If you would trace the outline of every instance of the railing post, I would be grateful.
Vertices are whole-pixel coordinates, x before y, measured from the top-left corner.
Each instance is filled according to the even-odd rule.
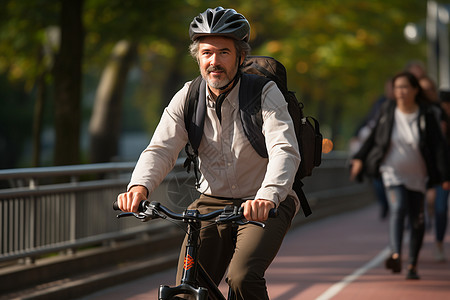
[[[71,192],[70,197],[70,210],[69,214],[70,224],[70,241],[76,241],[77,238],[76,233],[76,226],[77,222],[76,217],[76,211],[77,207],[76,202],[76,194]],[[71,176],[71,180],[70,180],[73,185],[76,185],[78,181],[78,178],[74,176]],[[71,249],[67,249],[70,250],[71,254],[75,254],[77,249],[73,248]]]

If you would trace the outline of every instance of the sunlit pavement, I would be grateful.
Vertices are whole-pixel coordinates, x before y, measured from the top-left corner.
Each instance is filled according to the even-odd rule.
[[[378,219],[378,207],[373,205],[361,210],[350,212],[300,226],[290,230],[278,255],[267,272],[266,276],[270,299],[278,300],[291,299],[317,299],[321,300],[332,299],[341,300],[346,299],[428,299],[433,300],[450,299],[450,262],[442,263],[435,262],[433,255],[434,247],[434,231],[427,231],[419,262],[418,270],[422,280],[405,280],[408,248],[407,240],[408,232],[405,233],[405,243],[403,251],[403,270],[401,274],[393,274],[384,268],[384,260],[389,251],[387,247],[388,239],[388,222]],[[175,271],[169,270],[93,294],[82,299],[119,299],[140,300],[157,299],[157,289],[160,283],[172,285]],[[450,235],[447,231],[445,245],[449,259]],[[223,283],[220,288],[225,292],[226,288]]]

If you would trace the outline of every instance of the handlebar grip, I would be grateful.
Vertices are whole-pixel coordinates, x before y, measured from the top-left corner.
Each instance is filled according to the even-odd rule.
[[[149,201],[145,200],[142,200],[139,204],[138,208],[138,212],[142,212],[146,211],[148,204],[149,206]],[[120,208],[118,206],[117,200],[113,202],[113,210],[120,210]]]

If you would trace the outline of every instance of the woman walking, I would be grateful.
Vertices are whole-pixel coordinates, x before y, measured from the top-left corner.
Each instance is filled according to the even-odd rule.
[[[443,189],[450,189],[450,174],[448,152],[448,147],[443,137],[440,127],[432,110],[428,104],[418,81],[414,75],[408,72],[402,72],[393,77],[392,82],[395,101],[388,101],[383,106],[375,127],[369,137],[358,152],[353,156],[351,174],[352,179],[362,172],[370,176],[381,176],[388,197],[390,214],[389,233],[392,254],[386,261],[386,268],[390,269],[395,273],[400,273],[402,268],[402,246],[405,218],[409,218],[410,229],[409,256],[407,279],[420,279],[417,270],[418,259],[422,244],[425,230],[424,209],[425,194],[427,187],[442,183]]]

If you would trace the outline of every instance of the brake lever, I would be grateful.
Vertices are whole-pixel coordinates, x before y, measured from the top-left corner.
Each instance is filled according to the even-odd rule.
[[[261,222],[253,221],[249,221],[242,217],[241,213],[242,213],[243,208],[241,207],[237,207],[227,206],[222,214],[218,216],[216,220],[216,224],[221,224],[229,222],[231,218],[232,219],[231,223],[238,225],[242,225],[251,224],[264,228],[265,228],[265,224]]]
[[[152,219],[152,217],[142,213],[126,212],[125,212],[117,215],[117,218],[129,217],[133,217],[132,216],[142,221],[142,222],[146,222],[151,219]]]
[[[243,225],[250,224],[258,226],[262,228],[265,228],[266,225],[265,224],[261,222],[254,221],[242,220],[243,219],[236,221],[235,224],[239,225]]]
[[[132,212],[124,212],[119,214],[118,213],[117,218],[129,217],[133,217],[132,216],[136,218],[140,219],[143,217],[140,214]]]

